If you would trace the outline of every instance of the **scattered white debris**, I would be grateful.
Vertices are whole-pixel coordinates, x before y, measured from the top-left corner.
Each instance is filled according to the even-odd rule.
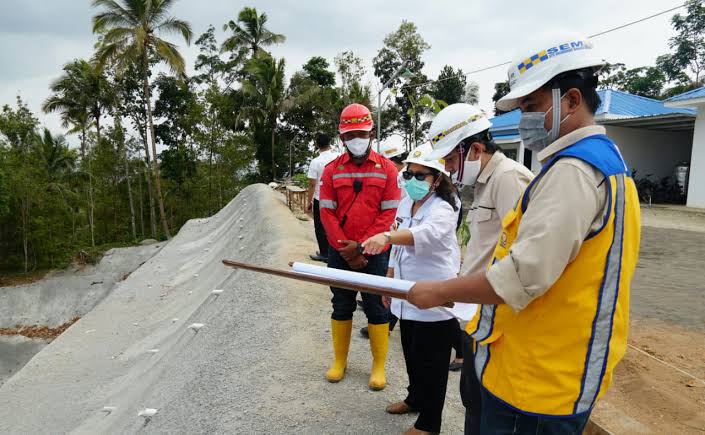
[[[238,239],[242,240],[244,236],[243,235],[239,235],[238,238]]]
[[[194,292],[192,291],[190,291],[189,290],[188,295],[190,295]]]
[[[138,416],[143,418],[148,419],[154,416],[158,411],[158,409],[150,408],[146,408],[144,409],[138,413]]]
[[[187,327],[189,328],[187,329],[191,329],[197,332],[203,327],[204,327],[204,324],[200,323],[193,323]]]
[[[96,331],[95,329],[88,329],[90,330],[86,330],[85,333],[87,334],[92,333]]]
[[[104,406],[101,410],[101,412],[105,412],[108,415],[117,410],[117,407],[113,406]]]
[[[210,248],[204,248],[204,252],[208,252]],[[209,243],[211,243],[210,240]]]
[[[246,248],[243,246],[238,249],[241,251],[245,249]]]
[[[223,293],[225,291],[222,289],[215,289],[210,292],[214,295],[219,295]]]
[[[193,274],[193,277],[197,278],[198,276],[199,278],[199,274]]]
[[[152,288],[152,285],[150,284],[147,285],[148,288]]]
[[[146,352],[150,353],[155,354],[159,352],[160,350],[155,348],[153,349],[151,349]]]
[[[203,262],[204,261],[200,260],[196,263],[201,264],[203,264]]]
[[[176,323],[179,319],[177,318],[172,318],[172,323]]]
[[[135,322],[134,321],[133,326],[139,326],[139,323]]]

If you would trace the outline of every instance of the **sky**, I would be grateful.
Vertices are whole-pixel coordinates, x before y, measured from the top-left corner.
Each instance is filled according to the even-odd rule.
[[[270,30],[287,35],[286,43],[271,49],[272,55],[286,58],[287,76],[296,71],[312,56],[324,56],[332,64],[337,53],[351,49],[364,60],[375,96],[379,84],[372,75],[372,59],[382,46],[384,37],[397,29],[402,20],[414,21],[422,37],[432,46],[422,57],[426,64],[423,73],[434,79],[443,66],[448,64],[467,72],[511,60],[519,56],[522,47],[537,47],[531,41],[543,41],[555,34],[572,33],[591,35],[682,4],[684,0],[592,0],[588,2],[495,0],[463,0],[311,1],[260,0],[247,2],[220,0],[178,0],[173,8],[173,15],[190,22],[196,40],[212,23],[216,29],[219,42],[223,40],[222,24],[235,17],[243,6],[253,6],[268,15]],[[60,75],[62,66],[73,59],[91,57],[95,38],[91,32],[91,18],[95,13],[89,0],[0,0],[0,105],[13,104],[19,94],[43,124],[55,132],[63,132],[58,114],[41,114],[41,103],[49,95],[49,83]],[[594,42],[608,61],[625,63],[629,67],[653,65],[657,56],[669,52],[668,40],[674,33],[670,25],[670,13],[642,23],[595,38]],[[468,76],[480,86],[480,107],[489,112],[493,110],[494,83],[506,80],[506,66]],[[182,40],[172,39],[179,46],[191,73],[197,53],[195,44],[187,47]]]

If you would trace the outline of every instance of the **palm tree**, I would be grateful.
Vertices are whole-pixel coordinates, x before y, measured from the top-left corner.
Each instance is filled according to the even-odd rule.
[[[222,27],[224,31],[231,29],[232,35],[225,40],[222,45],[222,51],[238,51],[242,49],[250,50],[252,58],[256,57],[264,53],[263,47],[284,43],[287,38],[282,34],[276,34],[265,27],[268,19],[266,13],[258,14],[256,8],[250,7],[245,7],[238,14],[237,22],[231,20]]]
[[[255,120],[265,124],[271,131],[271,148],[272,180],[276,179],[275,150],[275,136],[278,118],[285,108],[285,81],[284,77],[285,59],[277,60],[268,55],[261,57],[256,57],[247,62],[245,69],[247,76],[242,85],[242,92],[254,101],[255,105],[246,107],[245,111]]]
[[[95,54],[100,66],[113,61],[118,67],[127,66],[131,62],[138,62],[141,70],[143,91],[145,96],[149,133],[151,138],[153,157],[152,164],[162,225],[167,238],[171,238],[164,207],[156,148],[156,136],[153,122],[149,84],[150,60],[155,59],[166,64],[173,72],[181,75],[185,74],[185,62],[175,45],[159,37],[158,35],[172,33],[180,34],[188,45],[192,37],[191,27],[187,22],[167,15],[175,0],[93,0],[92,6],[104,9],[93,17],[93,32],[102,34],[102,42]]]
[[[91,244],[95,247],[94,226],[94,209],[92,177],[90,166],[90,156],[86,161],[87,151],[87,130],[92,118],[95,124],[97,141],[100,142],[101,134],[100,122],[104,112],[111,103],[111,99],[108,82],[100,68],[82,59],[77,59],[65,65],[63,69],[64,73],[50,85],[52,93],[43,103],[42,109],[45,113],[54,112],[60,112],[64,128],[71,126],[69,133],[80,133],[80,149],[82,161],[87,162],[88,190],[88,220],[91,236]]]
[[[104,75],[100,69],[83,59],[78,59],[66,64],[63,68],[64,73],[50,85],[52,93],[43,103],[42,108],[45,113],[54,112],[60,112],[64,126],[74,125],[74,131],[81,131],[81,154],[85,157],[85,141],[86,131],[90,118],[95,124],[98,143],[101,137],[101,129],[100,124],[103,114],[111,103],[110,98],[109,85]]]

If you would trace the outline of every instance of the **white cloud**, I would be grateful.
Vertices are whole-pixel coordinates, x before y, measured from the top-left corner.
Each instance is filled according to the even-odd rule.
[[[466,72],[512,59],[518,47],[549,32],[564,31],[592,34],[677,5],[681,0],[632,0],[621,2],[610,0],[571,3],[543,0],[524,2],[505,0],[490,2],[398,0],[384,2],[365,0],[354,2],[261,0],[250,3],[269,15],[269,28],[287,36],[287,43],[272,49],[274,55],[286,57],[289,76],[313,55],[325,56],[331,63],[337,52],[351,49],[365,60],[370,81],[374,81],[371,63],[385,35],[395,30],[403,19],[412,20],[432,48],[424,55],[426,76],[434,78],[446,63]],[[40,104],[47,97],[49,82],[59,75],[63,64],[75,58],[90,56],[94,39],[90,29],[90,18],[94,13],[88,1],[66,0],[0,0],[0,54],[0,104],[13,103],[18,91],[44,123],[54,130],[60,130],[59,116],[40,114]],[[622,62],[633,67],[652,64],[657,56],[668,51],[667,38],[671,36],[670,15],[663,16],[598,38],[594,41],[612,62]],[[181,0],[174,5],[173,14],[190,22],[197,37],[209,26],[213,23],[222,41],[222,24],[233,18],[244,4],[223,0]],[[491,99],[494,83],[505,78],[506,68],[502,67],[470,76],[480,85],[480,106],[489,112],[493,109]],[[191,69],[197,53],[196,46],[186,47],[178,41]]]

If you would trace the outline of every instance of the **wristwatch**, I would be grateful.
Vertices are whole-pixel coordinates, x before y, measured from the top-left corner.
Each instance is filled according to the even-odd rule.
[[[364,254],[365,249],[363,247],[361,243],[360,245],[359,241],[356,246],[357,253]]]
[[[391,232],[389,231],[385,232],[382,234],[384,235],[386,239],[386,243],[391,244]]]

